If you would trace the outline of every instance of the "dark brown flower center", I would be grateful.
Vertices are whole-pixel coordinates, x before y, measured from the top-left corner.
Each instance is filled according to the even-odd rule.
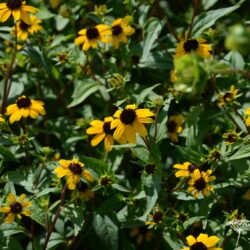
[[[99,32],[97,28],[91,28],[87,29],[86,35],[89,40],[96,39],[99,37]]]
[[[110,184],[111,186],[112,181],[110,177],[106,176],[102,176],[104,177],[101,177],[100,184],[105,187],[109,186]]]
[[[30,25],[25,23],[25,22],[21,20],[20,23],[20,29],[24,31],[27,31],[30,26]]]
[[[112,34],[113,36],[117,36],[121,34],[123,31],[122,27],[120,25],[116,25],[112,27]]]
[[[80,165],[80,164],[72,162],[71,164],[70,162],[69,168],[71,172],[75,175],[80,175],[82,173],[83,169]]]
[[[153,220],[155,223],[159,223],[162,222],[163,217],[163,213],[160,211],[156,212],[153,214]]]
[[[135,121],[136,117],[136,113],[134,109],[127,109],[123,110],[120,116],[120,118],[121,122],[125,124],[126,125],[131,124]]]
[[[171,133],[174,133],[176,130],[177,125],[175,121],[169,121],[167,124],[168,131]]]
[[[20,8],[22,5],[22,0],[9,0],[7,4],[7,7],[12,10],[20,9]]]
[[[13,202],[10,206],[10,208],[12,213],[19,214],[22,210],[22,206],[19,202],[15,202],[14,204]]]
[[[153,174],[156,170],[156,165],[152,164],[148,164],[147,166],[146,164],[145,170],[147,174]]]
[[[188,218],[185,214],[182,213],[178,215],[178,220],[181,222],[185,222]]]
[[[18,107],[18,108],[22,109],[20,108],[27,108],[31,106],[31,102],[30,98],[25,96],[26,97],[22,96],[24,97],[19,98],[16,103]]]
[[[190,250],[207,250],[208,249],[202,242],[198,242],[196,243],[190,247]]]
[[[104,134],[110,135],[108,134],[113,135],[115,129],[111,129],[110,126],[111,122],[104,122],[103,127],[103,131],[106,133]]]
[[[206,183],[203,177],[201,177],[201,178],[195,181],[194,186],[197,190],[201,191],[202,190],[206,187]]]
[[[232,93],[228,92],[226,92],[223,97],[223,100],[226,102],[230,102],[233,98],[233,97]]]
[[[192,164],[188,166],[188,171],[191,173],[193,173],[195,169],[199,168],[194,164]]]
[[[183,46],[186,53],[193,51],[196,51],[199,46],[199,44],[197,40],[195,39],[190,39],[192,40],[187,40],[184,44],[184,46]]]
[[[214,151],[212,154],[212,158],[215,160],[219,160],[221,156],[221,155],[218,151]]]
[[[83,192],[84,192],[88,189],[88,185],[87,184],[83,182],[79,182],[77,185],[77,187],[78,191]]]
[[[237,140],[237,136],[234,134],[230,134],[232,133],[228,134],[227,141],[230,143],[235,143]]]

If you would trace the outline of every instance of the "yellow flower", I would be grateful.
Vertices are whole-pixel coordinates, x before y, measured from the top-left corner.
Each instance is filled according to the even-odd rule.
[[[147,136],[148,134],[147,130],[144,124],[151,123],[153,122],[154,113],[152,112],[148,109],[137,109],[135,104],[131,104],[133,105],[127,105],[124,110],[117,110],[114,115],[115,119],[111,122],[111,129],[115,129],[113,136],[114,139],[120,141],[124,135],[126,141],[130,143],[135,144],[136,142],[136,133],[143,137]]]
[[[185,247],[180,250],[192,250],[196,249],[209,250],[222,250],[222,248],[216,247],[215,246],[219,241],[220,240],[218,237],[214,236],[210,236],[210,237],[206,234],[201,233],[196,239],[194,236],[190,235],[187,237],[186,238],[187,243],[188,247]]]
[[[205,44],[206,42],[206,40],[202,38],[196,38],[192,39],[186,40],[181,40],[177,46],[174,58],[178,58],[186,54],[191,52],[195,52],[202,57],[206,59],[206,58],[210,58],[212,55],[212,46],[209,44]]]
[[[42,21],[36,17],[34,16],[30,16],[31,22],[32,23],[28,24],[21,20],[18,22],[17,23],[17,37],[24,41],[25,40],[27,39],[30,34],[33,34],[43,29],[41,25],[39,25]],[[13,31],[12,31],[14,34],[15,27],[13,27]]]
[[[145,222],[145,225],[156,225],[162,223],[164,218],[164,214],[160,209],[158,206],[153,209],[153,213],[151,214],[149,214],[149,217],[152,219],[150,220]]]
[[[213,176],[210,176],[212,172],[212,170],[208,170],[205,172],[198,170],[200,169],[195,169],[193,173],[192,175],[191,173],[191,178],[188,183],[189,186],[187,191],[191,193],[193,193],[194,198],[197,199],[200,192],[205,196],[207,196],[211,190],[212,191],[213,191],[213,187],[210,185],[207,184],[215,179],[217,177]]]
[[[187,177],[194,172],[194,170],[198,168],[198,166],[196,166],[196,165],[189,162],[185,162],[182,164],[176,164],[172,167],[178,169],[179,169],[175,174],[175,175],[177,178],[182,177]]]
[[[24,1],[20,0],[8,0],[8,3],[0,3],[0,21],[3,22],[7,21],[10,16],[12,15],[15,21],[19,21],[20,19],[26,23],[29,24],[31,23],[31,19],[28,13],[28,12],[32,13],[36,13],[38,10],[37,8],[27,5],[26,5]]]
[[[131,20],[132,19],[131,16],[125,16],[124,18],[120,18],[115,20],[112,24],[112,28],[111,26],[112,32],[112,43],[113,45],[116,49],[119,48],[119,43],[121,42],[126,44],[128,41],[127,37],[132,35],[135,31],[129,24],[129,23]]]
[[[167,126],[170,139],[174,142],[178,142],[179,141],[178,136],[183,130],[182,125],[184,122],[184,117],[180,114],[178,115],[172,115],[168,120]]]
[[[112,129],[111,130],[110,125],[113,120],[113,117],[106,117],[105,116],[104,121],[96,120],[94,120],[90,123],[91,127],[86,130],[86,133],[90,135],[95,135],[95,136],[91,141],[91,146],[94,147],[98,145],[102,140],[104,140],[104,144],[106,152],[107,151],[111,151],[114,140],[113,142],[113,137],[114,129]]]
[[[239,136],[235,131],[231,130],[223,134],[222,138],[225,140],[225,144],[227,145],[234,144],[239,138]]]
[[[78,195],[81,200],[85,200],[85,201],[89,200],[94,197],[94,193],[90,187],[84,182],[79,182],[77,185],[77,187]]]
[[[59,162],[60,166],[57,167],[54,171],[57,175],[58,178],[62,178],[65,176],[66,176],[66,180],[68,187],[70,190],[74,190],[76,187],[76,183],[77,185],[80,181],[81,177],[91,182],[93,181],[93,177],[91,173],[83,167],[85,165],[76,159],[71,160],[67,160],[61,159]]]
[[[137,245],[141,245],[142,244],[144,240],[148,241],[148,242],[152,240],[153,236],[152,230],[151,232],[146,226],[142,226],[144,227],[136,227],[131,229],[130,236],[132,237],[136,237],[136,243]]]
[[[249,117],[246,118],[245,123],[247,127],[250,127],[250,108],[248,108],[245,110],[245,114]]]
[[[4,122],[4,119],[2,115],[0,113],[0,123]]]
[[[40,115],[45,115],[44,104],[42,101],[34,100],[29,98],[24,95],[22,95],[22,96],[18,98],[15,104],[12,104],[8,106],[6,111],[6,115],[10,116],[9,121],[11,123],[21,120],[22,117],[26,118],[29,117],[35,119]]]
[[[219,108],[220,107],[223,107],[231,103],[236,99],[237,99],[237,94],[239,90],[234,87],[236,86],[231,85],[230,90],[231,91],[226,92],[222,94],[222,93],[219,94],[217,99],[218,103]]]
[[[15,195],[11,193],[7,196],[6,206],[5,207],[1,207],[0,210],[1,213],[4,213],[5,221],[8,224],[12,223],[15,219],[16,215],[20,220],[22,217],[22,215],[29,216],[31,215],[31,211],[27,210],[28,207],[32,206],[32,203],[29,201],[24,201],[26,197],[26,195],[25,194],[19,195],[21,196],[17,199]]]
[[[90,48],[97,48],[98,44],[98,40],[99,41],[106,43],[108,43],[111,41],[111,37],[112,33],[111,30],[109,26],[102,24],[97,25],[97,26],[85,29],[80,30],[78,33],[80,36],[75,39],[75,44],[78,45],[79,45],[83,44],[82,49],[84,51],[90,50],[88,49]]]

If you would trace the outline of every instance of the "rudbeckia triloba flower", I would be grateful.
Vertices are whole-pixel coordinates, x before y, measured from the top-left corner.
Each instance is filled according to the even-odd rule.
[[[38,10],[37,8],[27,5],[26,5],[24,1],[20,0],[10,0],[6,3],[0,3],[0,21],[3,22],[7,21],[10,16],[12,15],[15,21],[17,21],[21,20],[28,24],[32,23],[29,15],[28,12],[32,13],[36,13]]]
[[[84,51],[90,50],[88,49],[90,48],[97,48],[98,44],[98,41],[105,42],[103,43],[108,43],[111,41],[111,37],[112,33],[110,27],[106,25],[101,24],[97,25],[97,26],[85,29],[80,30],[78,33],[80,36],[75,39],[75,43],[76,45],[80,45],[83,44],[82,49]]]
[[[198,166],[196,166],[196,165],[189,162],[185,162],[182,164],[176,164],[172,167],[178,169],[179,169],[175,174],[175,175],[177,178],[182,177],[187,177],[193,173],[196,168],[197,170]]]
[[[106,152],[107,151],[111,151],[112,149],[113,141],[113,137],[114,129],[111,129],[110,127],[112,120],[113,122],[113,117],[106,117],[105,116],[104,121],[96,120],[94,120],[90,123],[91,127],[86,130],[86,133],[90,135],[95,135],[95,136],[91,141],[91,146],[94,147],[98,145],[102,140],[104,140],[104,144]]]
[[[206,40],[201,38],[193,38],[195,39],[182,40],[177,46],[175,54],[175,58],[178,58],[184,55],[185,54],[193,52],[197,53],[197,54],[206,59],[206,58],[210,58],[212,55],[212,46],[209,44],[205,44],[206,42]]]
[[[57,175],[58,178],[62,178],[65,176],[66,176],[66,180],[68,187],[70,190],[74,190],[76,187],[76,186],[80,181],[81,177],[82,177],[88,181],[92,182],[93,181],[93,177],[91,173],[87,170],[84,168],[84,164],[76,159],[71,160],[67,160],[61,159],[59,162],[60,166],[56,167],[54,171]]]
[[[25,194],[19,195],[21,196],[17,199],[15,195],[11,193],[7,195],[6,206],[0,208],[0,212],[5,214],[5,222],[8,224],[12,223],[15,219],[16,215],[20,220],[22,217],[22,215],[29,216],[31,215],[31,211],[27,210],[28,207],[32,206],[32,203],[29,201],[25,200],[26,196]]]
[[[198,170],[200,169],[195,169],[193,173],[192,175],[191,173],[191,178],[188,183],[189,186],[187,191],[191,193],[193,193],[194,198],[197,199],[200,192],[205,196],[207,196],[211,190],[212,192],[213,190],[213,186],[207,184],[210,182],[214,180],[215,180],[216,177],[215,176],[211,176],[212,170],[208,170],[205,172]]]
[[[6,111],[6,115],[10,116],[9,121],[11,123],[21,120],[22,116],[24,118],[30,117],[34,119],[35,119],[40,115],[45,115],[44,104],[42,101],[34,100],[24,95],[22,95],[22,96],[18,98],[15,104],[12,104],[8,106]]]
[[[136,243],[137,245],[141,245],[142,244],[144,240],[148,242],[152,240],[153,236],[153,232],[149,230],[146,226],[142,226],[144,227],[136,227],[131,229],[130,234],[131,237],[135,237],[136,239]]]
[[[234,100],[237,99],[237,95],[239,90],[234,87],[236,86],[231,85],[230,89],[229,91],[222,94],[221,92],[218,96],[217,102],[218,100],[218,105],[219,107],[223,107],[231,103],[233,103]]]
[[[18,22],[17,23],[17,37],[23,41],[27,39],[29,35],[37,32],[41,30],[42,30],[42,26],[40,24],[42,21],[36,17],[35,16],[31,16],[30,18],[31,20],[30,24],[28,24],[21,20]],[[13,26],[13,34],[14,32],[15,26],[14,28]]]
[[[92,187],[90,187],[84,182],[80,182],[76,185],[78,193],[77,191],[78,196],[81,200],[85,200],[86,201],[94,197],[94,193],[91,188]]]
[[[210,237],[206,234],[202,234],[202,233],[196,238],[190,234],[186,239],[188,246],[181,249],[182,250],[222,250],[222,248],[216,247],[215,246],[219,241],[220,240],[218,237],[214,236],[210,236]]]
[[[231,130],[223,134],[222,138],[225,140],[225,144],[228,145],[233,144],[240,138],[239,136],[235,131]]]
[[[148,109],[137,109],[135,104],[131,104],[133,105],[127,105],[124,110],[117,110],[114,115],[115,119],[111,122],[111,129],[115,129],[113,136],[114,139],[118,141],[124,136],[126,141],[130,143],[135,144],[136,142],[136,133],[143,137],[147,136],[148,134],[147,130],[144,124],[151,123],[153,122],[154,113]]]
[[[153,213],[151,214],[149,214],[149,217],[152,219],[150,220],[145,222],[145,225],[155,225],[159,224],[163,222],[164,214],[160,209],[158,206],[157,207],[153,209]]]
[[[178,142],[179,141],[178,136],[178,134],[182,133],[183,130],[182,125],[184,122],[184,117],[180,114],[178,115],[173,115],[168,119],[167,126],[170,139],[174,142]]]
[[[121,42],[126,44],[128,41],[127,37],[132,35],[135,31],[130,25],[129,27],[129,22],[132,20],[131,16],[125,16],[127,17],[116,19],[112,24],[112,28],[111,26],[112,32],[112,43],[115,49],[119,48],[119,43]]]
[[[2,115],[0,113],[0,123],[4,122],[4,119]]]
[[[247,108],[245,111],[245,115],[247,115],[248,116],[245,121],[246,126],[249,127],[250,127],[250,108]]]

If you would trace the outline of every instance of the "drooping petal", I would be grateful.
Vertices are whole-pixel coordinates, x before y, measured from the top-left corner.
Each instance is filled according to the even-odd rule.
[[[113,135],[113,138],[118,141],[119,141],[122,136],[124,135],[125,129],[125,125],[124,125],[121,123],[120,122],[116,129]]]
[[[136,134],[132,126],[130,125],[126,125],[125,130],[125,136],[128,142],[132,144],[136,144]]]
[[[105,133],[100,133],[96,135],[91,141],[91,146],[94,147],[98,145],[105,137]]]
[[[205,245],[209,248],[214,246],[218,243],[220,239],[218,237],[214,236],[211,236],[207,238],[205,242],[204,240]]]
[[[94,180],[93,176],[89,171],[85,169],[82,174],[82,177],[90,182],[92,182]]]
[[[15,218],[15,214],[13,213],[9,213],[5,219],[5,221],[7,224],[11,224],[14,220]]]
[[[188,246],[191,246],[196,243],[196,239],[191,235],[190,235],[186,237],[186,240],[188,244]]]
[[[107,135],[104,141],[105,150],[107,151],[111,151],[112,149],[112,147],[111,147],[113,144],[113,137],[111,135]]]
[[[148,133],[146,127],[141,123],[137,121],[139,120],[137,120],[133,123],[133,127],[136,132],[141,136],[144,137],[148,135]]]

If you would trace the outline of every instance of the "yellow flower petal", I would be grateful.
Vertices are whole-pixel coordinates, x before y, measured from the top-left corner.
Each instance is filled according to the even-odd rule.
[[[0,208],[0,213],[6,213],[10,212],[11,208],[10,210],[10,207],[4,207]]]
[[[125,137],[128,142],[132,144],[136,144],[136,135],[134,130],[132,126],[130,125],[126,125],[125,128]]]
[[[121,123],[120,122],[116,129],[113,135],[113,138],[118,141],[119,141],[122,136],[124,135],[125,129],[125,125],[124,125]],[[113,125],[113,122],[112,123]],[[112,129],[112,126],[111,127]]]
[[[9,213],[5,219],[5,221],[7,224],[11,224],[14,220],[15,218],[15,214],[13,213]]]
[[[112,149],[112,147],[111,147],[113,144],[113,137],[111,135],[107,135],[104,141],[105,150],[107,151],[111,151]]]
[[[142,123],[138,122],[138,120],[137,120],[133,123],[133,127],[134,129],[140,136],[144,137],[148,135],[147,129],[145,127]]]
[[[191,246],[196,243],[196,239],[191,235],[190,235],[186,237],[186,240],[188,244],[188,246]]]
[[[92,182],[94,179],[92,175],[89,171],[85,169],[82,174],[82,177],[90,182]]]
[[[100,133],[96,135],[91,141],[91,146],[94,147],[98,145],[105,137],[105,133]]]

